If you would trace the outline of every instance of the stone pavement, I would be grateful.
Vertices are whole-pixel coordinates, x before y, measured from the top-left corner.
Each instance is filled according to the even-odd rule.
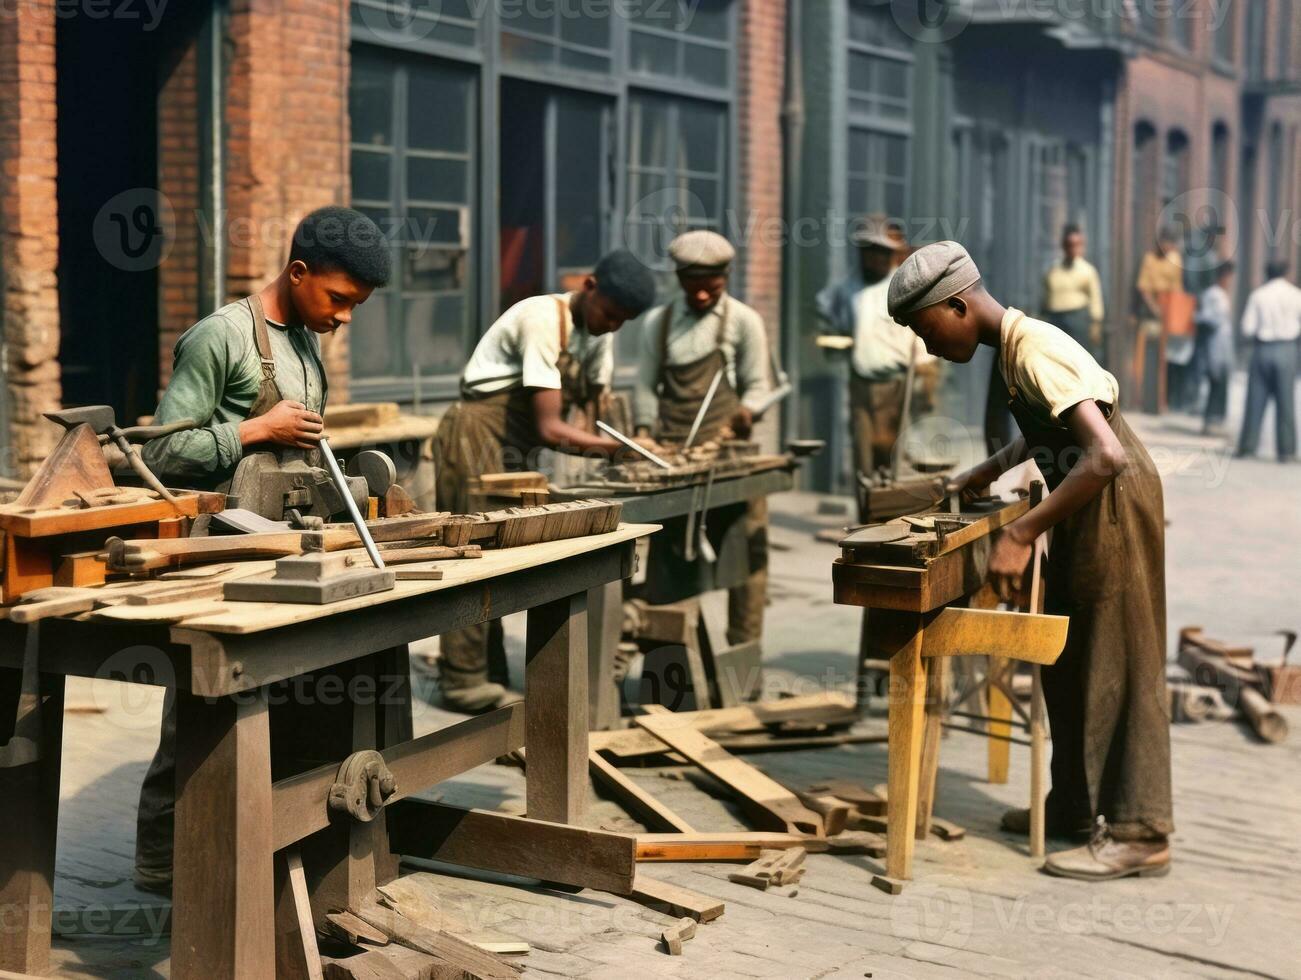
[[[968,828],[965,840],[919,842],[914,882],[896,899],[870,888],[871,858],[810,855],[807,875],[792,898],[728,883],[728,864],[657,865],[651,873],[727,901],[726,915],[701,929],[680,958],[664,955],[656,941],[667,919],[623,900],[588,891],[576,896],[444,878],[446,901],[482,925],[532,942],[525,975],[606,978],[1077,976],[1115,977],[1220,976],[1296,977],[1301,900],[1294,885],[1301,873],[1301,733],[1279,746],[1262,746],[1235,723],[1210,723],[1172,729],[1176,810],[1173,872],[1164,878],[1085,885],[1044,876],[1024,851],[1024,842],[997,830],[1001,810],[1026,801],[1028,750],[1013,747],[1011,782],[999,787],[984,782],[986,742],[972,735],[951,732],[942,745],[937,814]],[[1221,441],[1201,438],[1191,417],[1134,420],[1164,473],[1168,516],[1168,601],[1171,651],[1180,625],[1196,624],[1224,640],[1255,644],[1262,656],[1277,657],[1279,627],[1299,627],[1296,581],[1301,570],[1301,467],[1281,467],[1269,459],[1230,462]],[[69,702],[105,711],[72,715],[67,723],[57,896],[61,937],[56,951],[61,975],[112,978],[167,977],[166,904],[130,887],[135,796],[155,740],[161,699],[156,692],[96,681],[69,685]],[[767,695],[835,687],[851,679],[859,612],[830,603],[829,565],[836,551],[811,535],[835,519],[813,517],[821,498],[794,493],[774,500],[772,590],[765,655]],[[886,778],[884,745],[746,756],[776,778],[797,787],[829,776],[873,784]],[[744,828],[734,807],[706,778],[643,768],[630,774],[701,830]],[[521,811],[524,779],[514,770],[490,765],[437,788],[448,802]],[[631,828],[615,804],[597,799],[592,809],[592,825]],[[508,622],[513,676],[522,677],[521,622]],[[452,717],[423,703],[416,718],[418,731],[439,727]],[[1301,727],[1301,709],[1287,712],[1294,729]]]

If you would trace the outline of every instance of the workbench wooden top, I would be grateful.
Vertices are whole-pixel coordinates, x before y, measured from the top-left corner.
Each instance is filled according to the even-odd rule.
[[[361,608],[374,606],[422,595],[431,595],[460,586],[499,577],[513,572],[536,567],[640,538],[659,529],[656,525],[624,524],[613,532],[484,552],[482,558],[445,560],[404,565],[403,569],[437,568],[443,572],[443,579],[435,581],[398,581],[392,590],[322,605],[290,603],[239,602],[215,599],[203,601],[211,608],[206,610],[196,607],[195,613],[173,624],[188,630],[226,634],[247,634],[339,615]],[[139,608],[160,610],[166,617],[166,606]]]

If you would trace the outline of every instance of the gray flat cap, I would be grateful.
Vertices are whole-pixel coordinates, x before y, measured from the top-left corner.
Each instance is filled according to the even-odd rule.
[[[891,282],[888,294],[888,311],[892,317],[904,316],[951,298],[981,280],[980,272],[969,254],[961,244],[951,241],[943,241],[920,248],[902,263]]]
[[[857,222],[850,234],[850,242],[857,247],[873,246],[897,251],[905,248],[905,241],[902,231],[897,222],[892,222],[883,215],[871,214],[865,216]]]
[[[735,250],[731,243],[721,235],[710,230],[700,229],[684,233],[676,237],[670,244],[668,251],[678,271],[722,272],[727,270],[735,256]]]

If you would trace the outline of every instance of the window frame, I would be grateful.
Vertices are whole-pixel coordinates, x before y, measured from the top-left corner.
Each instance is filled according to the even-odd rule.
[[[608,206],[603,219],[603,248],[625,245],[621,217],[626,213],[631,176],[628,164],[629,106],[638,93],[651,93],[674,100],[699,100],[720,106],[725,116],[721,202],[725,233],[741,193],[739,187],[739,59],[736,52],[740,29],[740,0],[726,0],[728,41],[693,37],[693,41],[729,52],[725,86],[712,86],[680,77],[676,79],[630,71],[629,49],[634,26],[620,16],[612,26],[609,73],[590,72],[558,64],[534,64],[506,58],[501,47],[502,19],[494,4],[485,4],[474,45],[461,45],[430,36],[413,38],[399,31],[379,30],[370,24],[358,25],[354,12],[365,0],[351,0],[348,9],[350,58],[357,50],[376,51],[395,58],[432,59],[469,67],[475,74],[473,86],[477,108],[473,150],[477,165],[470,208],[472,289],[467,292],[470,307],[467,358],[476,341],[497,318],[501,290],[499,262],[488,259],[501,253],[498,198],[500,149],[509,137],[500,130],[500,82],[506,78],[542,84],[550,88],[607,96],[611,121],[605,139],[610,145],[611,175],[602,193]],[[357,400],[440,401],[458,397],[460,372],[422,375],[418,384],[411,378],[363,379],[351,374],[351,389]],[[634,364],[616,364],[616,387],[630,386],[636,373]],[[554,223],[548,222],[547,276],[555,276]],[[733,277],[734,289],[743,289],[744,242],[737,242],[738,259]],[[554,198],[556,187],[548,181],[548,196]]]

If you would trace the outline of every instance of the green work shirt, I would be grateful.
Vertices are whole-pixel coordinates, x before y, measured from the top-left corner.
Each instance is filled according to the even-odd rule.
[[[166,424],[189,417],[198,421],[201,427],[152,440],[141,453],[148,466],[169,485],[208,490],[229,477],[245,453],[237,426],[248,417],[261,383],[261,364],[256,348],[252,315],[246,303],[240,301],[221,308],[187,330],[175,345],[173,373],[155,414],[155,424]],[[287,327],[268,320],[268,333],[276,368],[275,381],[282,399],[301,402],[311,411],[323,413],[328,390],[317,338],[303,326]]]

